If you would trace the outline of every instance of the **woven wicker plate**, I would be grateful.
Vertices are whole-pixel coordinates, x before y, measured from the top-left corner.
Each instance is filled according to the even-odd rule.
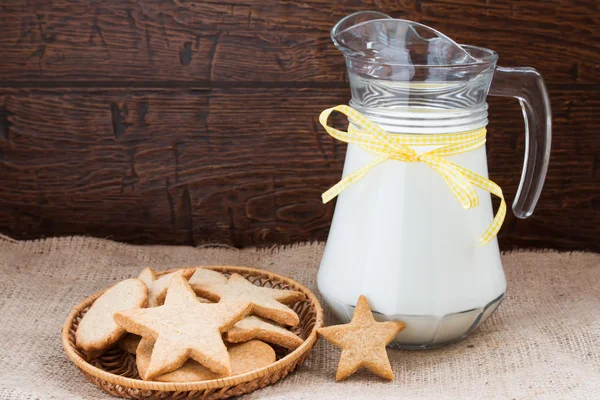
[[[317,337],[316,330],[323,325],[323,311],[317,298],[309,289],[293,280],[271,272],[245,267],[224,266],[208,267],[227,275],[235,272],[243,276],[256,285],[281,289],[289,289],[303,292],[306,296],[306,300],[295,304],[292,308],[299,315],[300,323],[294,330],[305,342],[293,352],[273,345],[277,355],[277,361],[263,368],[247,373],[219,379],[194,382],[170,383],[141,380],[135,364],[135,356],[123,351],[116,346],[97,359],[88,363],[75,346],[75,333],[81,319],[91,305],[105,290],[99,292],[89,297],[76,306],[68,316],[62,329],[62,344],[69,358],[82,372],[86,378],[111,395],[133,399],[223,399],[248,393],[274,383],[295,370],[306,358],[316,343]],[[174,271],[174,269],[158,273],[160,275]]]

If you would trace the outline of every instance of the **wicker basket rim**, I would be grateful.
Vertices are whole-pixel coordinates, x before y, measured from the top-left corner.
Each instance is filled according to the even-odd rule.
[[[248,274],[282,282],[299,291],[303,292],[314,308],[316,313],[315,324],[310,333],[303,344],[280,360],[259,369],[243,374],[210,380],[191,382],[166,382],[146,381],[138,379],[128,378],[105,371],[90,364],[76,352],[69,339],[69,332],[74,320],[81,311],[93,303],[108,287],[88,297],[74,307],[68,316],[61,330],[61,337],[64,350],[71,361],[79,368],[85,372],[97,378],[102,379],[110,383],[132,388],[147,390],[174,391],[183,391],[217,389],[242,383],[257,379],[276,372],[291,364],[311,350],[317,339],[317,329],[323,326],[323,311],[318,299],[307,287],[292,279],[276,273],[249,267],[235,266],[201,266],[219,272]],[[182,267],[157,272],[158,276],[185,268],[198,268],[196,267]]]

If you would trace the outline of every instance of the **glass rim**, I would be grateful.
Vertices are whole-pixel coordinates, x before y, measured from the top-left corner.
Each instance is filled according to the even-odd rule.
[[[345,58],[362,63],[378,65],[390,65],[404,67],[427,68],[433,69],[444,68],[450,69],[451,68],[457,68],[472,67],[492,64],[498,60],[499,56],[495,51],[484,47],[460,44],[464,49],[471,53],[472,50],[477,50],[486,53],[485,57],[476,59],[476,61],[462,64],[444,64],[436,65],[416,64],[412,64],[389,62],[380,62],[371,60],[367,60],[361,57],[356,56],[344,55]]]

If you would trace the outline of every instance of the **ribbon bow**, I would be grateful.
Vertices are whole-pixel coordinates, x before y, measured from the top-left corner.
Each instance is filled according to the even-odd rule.
[[[463,153],[482,146],[486,141],[486,128],[454,134],[418,135],[399,134],[391,135],[359,112],[348,106],[340,105],[325,110],[321,113],[319,119],[321,124],[331,136],[343,142],[356,144],[364,150],[378,156],[373,161],[350,174],[341,180],[322,195],[323,204],[329,202],[344,190],[358,181],[375,166],[387,160],[393,160],[405,162],[422,162],[434,169],[440,174],[454,196],[464,209],[470,209],[479,205],[479,199],[475,190],[476,186],[497,196],[501,199],[501,204],[492,222],[479,238],[479,245],[486,245],[494,238],[502,226],[506,213],[506,204],[500,187],[492,181],[480,175],[447,160],[442,157]],[[352,122],[347,133],[329,126],[327,122],[329,116],[333,111],[337,111],[347,116]],[[433,150],[419,154],[411,146],[441,146]],[[361,128],[355,128],[354,124]]]

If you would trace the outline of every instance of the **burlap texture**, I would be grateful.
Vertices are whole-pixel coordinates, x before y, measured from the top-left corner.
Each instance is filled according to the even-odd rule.
[[[339,351],[321,339],[307,361],[298,371],[275,385],[251,394],[246,398],[319,399],[397,398],[405,399],[600,399],[600,255],[582,253],[520,252],[503,255],[509,286],[507,297],[496,314],[463,342],[443,349],[424,351],[389,350],[389,354],[396,377],[394,383],[386,383],[363,371],[340,383],[333,382]],[[263,250],[249,249],[131,246],[104,240],[84,238],[66,238],[27,242],[14,242],[0,237],[0,399],[97,399],[110,398],[84,378],[63,352],[60,340],[61,325],[72,306],[96,291],[123,279],[136,275],[145,266],[162,269],[180,266],[222,264],[251,266],[271,270],[294,278],[316,291],[316,272],[324,245],[315,243]],[[334,322],[326,306],[326,324]]]

